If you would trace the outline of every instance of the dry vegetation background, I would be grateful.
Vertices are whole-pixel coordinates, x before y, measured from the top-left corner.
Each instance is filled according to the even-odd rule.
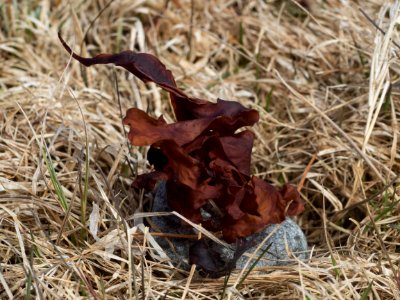
[[[253,173],[278,185],[287,181],[298,185],[307,166],[311,162],[301,193],[306,203],[306,210],[297,220],[306,233],[312,253],[310,261],[288,266],[254,270],[242,284],[238,284],[243,275],[235,270],[226,285],[225,298],[233,299],[399,299],[400,273],[400,199],[397,176],[400,170],[398,141],[400,109],[399,61],[398,2],[385,0],[363,1],[301,1],[304,8],[292,1],[251,0],[213,1],[188,0],[154,1],[139,0],[41,1],[0,1],[0,299],[131,299],[221,299],[225,279],[210,280],[174,268],[166,261],[143,223],[141,212],[149,209],[153,195],[134,193],[130,186],[133,175],[147,169],[144,148],[128,148],[120,116],[130,107],[139,107],[156,115],[165,114],[167,120],[173,120],[167,95],[153,84],[144,84],[123,70],[112,66],[100,66],[84,69],[63,50],[57,38],[58,29],[77,52],[87,56],[130,49],[156,54],[174,74],[178,83],[188,94],[213,100],[218,97],[239,101],[260,111],[261,120],[254,130],[258,138],[253,156]],[[385,33],[380,32],[362,13],[360,7]],[[361,205],[352,206],[365,199],[370,199]]]

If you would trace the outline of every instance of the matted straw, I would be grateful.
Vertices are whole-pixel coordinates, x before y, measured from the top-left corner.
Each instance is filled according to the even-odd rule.
[[[399,2],[382,0],[370,1],[227,1],[169,0],[141,1],[122,0],[106,1],[5,1],[0,7],[0,299],[79,299],[220,299],[224,288],[228,299],[399,299],[400,231],[399,181],[395,176],[400,173],[400,154],[398,144],[400,109],[399,94]],[[165,233],[149,231],[153,194],[132,190],[131,185],[135,175],[149,171],[145,148],[128,147],[121,119],[128,108],[137,107],[157,116],[163,114],[168,123],[174,120],[167,95],[153,84],[145,84],[118,67],[106,66],[83,68],[69,58],[58,42],[57,33],[59,29],[76,52],[88,56],[131,49],[154,53],[174,74],[179,87],[192,96],[214,100],[218,97],[237,101],[260,112],[261,120],[253,130],[257,138],[253,152],[252,173],[278,185],[287,182],[300,185],[307,210],[296,220],[305,231],[312,253],[310,262],[299,261],[294,265],[254,269],[239,286],[245,272],[233,271],[228,280],[201,278],[193,267],[190,272],[174,267],[154,238]],[[218,237],[195,224],[190,224],[214,239]]]

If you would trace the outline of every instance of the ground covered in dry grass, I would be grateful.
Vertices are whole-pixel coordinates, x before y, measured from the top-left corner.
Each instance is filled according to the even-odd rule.
[[[356,1],[300,1],[303,7],[293,1],[233,0],[200,1],[196,0],[147,1],[115,0],[67,1],[2,1],[0,11],[0,299],[79,299],[186,299],[262,299],[400,299],[400,198],[397,175],[400,171],[399,128],[400,107],[399,96],[399,35],[397,22],[400,15],[398,2],[382,0]],[[288,266],[255,270],[239,285],[244,275],[237,270],[230,275],[223,297],[224,279],[212,280],[174,268],[155,247],[154,239],[145,226],[152,195],[134,192],[130,187],[134,174],[146,172],[146,149],[128,147],[121,120],[127,108],[138,107],[158,116],[163,113],[167,121],[173,121],[167,95],[153,84],[144,84],[120,68],[103,66],[84,69],[65,52],[56,37],[59,29],[74,50],[85,56],[131,49],[155,54],[173,72],[180,87],[190,95],[208,99],[224,98],[237,101],[260,112],[261,120],[254,130],[257,140],[253,156],[253,173],[278,185],[287,182],[297,185],[305,178],[301,193],[307,209],[297,220],[306,233],[312,252],[310,261]]]

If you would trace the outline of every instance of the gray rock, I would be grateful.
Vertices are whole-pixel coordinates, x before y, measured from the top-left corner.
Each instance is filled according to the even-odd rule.
[[[174,264],[174,265],[183,269],[190,269],[190,266],[188,262],[190,242],[189,240],[180,238],[170,238],[154,237],[157,242],[163,249]],[[163,216],[161,217],[153,217],[152,221],[156,231],[175,234],[194,234],[194,230],[190,227],[182,226],[181,221],[177,216]],[[153,212],[170,212],[172,210],[168,203],[166,193],[166,181],[161,181],[157,186],[152,209]]]
[[[273,224],[269,226],[262,231],[252,236],[256,245],[246,251],[246,253],[239,258],[236,264],[237,268],[242,269],[253,254],[266,237],[272,234],[257,253],[253,256],[254,258],[249,265],[250,267],[256,259],[261,256],[261,259],[257,262],[256,267],[287,265],[296,262],[296,258],[303,260],[307,260],[309,256],[309,253],[307,249],[307,240],[301,228],[290,218],[286,218],[281,224]],[[268,250],[262,255],[263,250],[268,248]]]
[[[309,256],[307,249],[307,241],[305,236],[300,227],[291,219],[288,218],[280,224],[270,225],[262,231],[246,238],[248,240],[252,240],[253,247],[247,250],[245,254],[240,257],[236,263],[236,267],[240,269],[244,268],[247,262],[256,249],[268,235],[272,234],[257,253],[254,255],[254,259],[246,267],[250,267],[258,257],[262,256],[255,267],[287,265],[296,262],[296,258],[306,260]],[[156,240],[176,266],[186,270],[191,268],[188,263],[189,249],[192,241],[186,239],[176,238],[169,238],[169,239],[157,237]],[[152,219],[155,229],[165,233],[184,234],[194,234],[195,232],[192,228],[182,226],[180,219],[174,216],[154,217]],[[165,212],[172,211],[166,198],[166,182],[160,182],[156,190],[153,206],[153,212]],[[230,249],[225,248],[219,250],[222,259],[228,261],[233,258],[235,252]],[[267,251],[262,255],[263,250],[269,247]],[[219,244],[212,248],[222,247]]]

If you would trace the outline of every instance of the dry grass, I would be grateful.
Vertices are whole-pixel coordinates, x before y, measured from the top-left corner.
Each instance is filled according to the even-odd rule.
[[[154,53],[173,71],[180,86],[189,94],[210,99],[223,98],[237,100],[260,111],[261,121],[254,130],[258,138],[253,157],[253,173],[278,184],[287,181],[298,184],[308,163],[316,156],[304,183],[302,195],[307,202],[306,211],[298,219],[314,252],[310,261],[291,266],[255,270],[239,287],[240,273],[234,271],[229,280],[225,297],[231,299],[399,299],[400,229],[399,180],[393,180],[400,171],[399,128],[400,109],[399,94],[399,49],[393,42],[400,42],[397,21],[400,13],[397,2],[382,0],[356,1],[309,1],[309,14],[291,1],[250,1],[200,0],[146,1],[115,0],[108,6],[106,0],[90,1],[2,1],[0,14],[0,298],[77,299],[85,298],[102,299],[220,299],[225,278],[210,280],[172,268],[139,218],[132,218],[132,214],[148,210],[152,195],[135,194],[130,187],[133,173],[146,171],[145,148],[128,149],[122,124],[118,98],[124,111],[135,106],[172,120],[167,95],[154,85],[142,83],[119,68],[104,66],[82,69],[76,61],[71,62],[57,39],[57,30],[62,29],[63,35],[76,51],[86,55],[130,49]],[[376,29],[360,11],[360,6],[386,34]],[[373,199],[355,207],[357,203],[375,195]]]

